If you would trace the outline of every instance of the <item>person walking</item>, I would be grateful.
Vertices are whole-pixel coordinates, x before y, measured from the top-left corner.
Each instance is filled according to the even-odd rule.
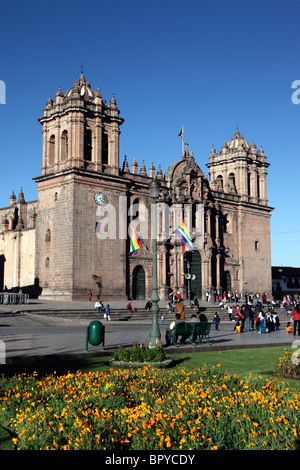
[[[294,337],[296,335],[296,331],[298,331],[298,336],[300,336],[300,303],[297,303],[295,307],[292,312],[291,319],[293,322],[293,333]]]
[[[268,333],[268,329],[265,326],[264,321],[265,321],[264,317],[264,313],[260,312],[259,315],[260,322],[259,323],[259,329],[258,333],[262,333],[264,331],[266,333]]]
[[[108,303],[105,310],[105,317],[107,321],[110,320],[110,306]]]
[[[220,317],[218,312],[215,312],[215,315],[213,319],[213,322],[215,326],[215,329],[218,330],[219,325],[220,321]]]

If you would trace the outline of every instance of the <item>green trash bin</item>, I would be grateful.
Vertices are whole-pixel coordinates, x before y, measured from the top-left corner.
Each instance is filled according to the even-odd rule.
[[[93,321],[87,326],[86,335],[86,351],[88,351],[88,345],[89,343],[94,346],[99,346],[102,342],[102,349],[104,350],[105,328],[100,321]]]

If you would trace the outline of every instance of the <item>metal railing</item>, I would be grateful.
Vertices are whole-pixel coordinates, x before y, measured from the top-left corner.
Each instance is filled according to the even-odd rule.
[[[6,305],[13,304],[27,304],[29,301],[29,294],[19,293],[9,293],[3,292],[5,293],[0,293],[0,304]]]

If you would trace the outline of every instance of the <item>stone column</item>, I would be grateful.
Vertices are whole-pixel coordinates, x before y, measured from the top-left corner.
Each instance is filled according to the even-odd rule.
[[[220,263],[221,259],[221,255],[218,253],[216,256],[216,289],[219,290],[221,289],[221,278],[220,280],[221,272],[221,268]]]

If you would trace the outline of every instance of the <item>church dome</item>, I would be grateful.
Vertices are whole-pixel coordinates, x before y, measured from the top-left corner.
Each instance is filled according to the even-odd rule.
[[[96,95],[96,93],[91,89],[90,84],[89,82],[86,82],[83,72],[82,72],[78,80],[75,81],[73,87],[68,90],[65,94],[66,97],[71,97],[74,95],[79,95],[84,97],[87,99],[94,99]]]
[[[182,156],[181,160],[175,162],[169,165],[165,173],[165,181],[170,182],[174,181],[178,178],[182,178],[184,174],[187,174],[192,172],[201,176],[203,176],[203,172],[195,161],[192,152],[190,156],[186,149]]]
[[[231,140],[227,142],[227,147],[229,150],[230,151],[237,151],[237,150],[242,148],[244,150],[248,152],[251,148],[251,144],[243,138],[245,137],[240,134],[238,129],[237,128],[235,134],[232,138],[231,136]]]

